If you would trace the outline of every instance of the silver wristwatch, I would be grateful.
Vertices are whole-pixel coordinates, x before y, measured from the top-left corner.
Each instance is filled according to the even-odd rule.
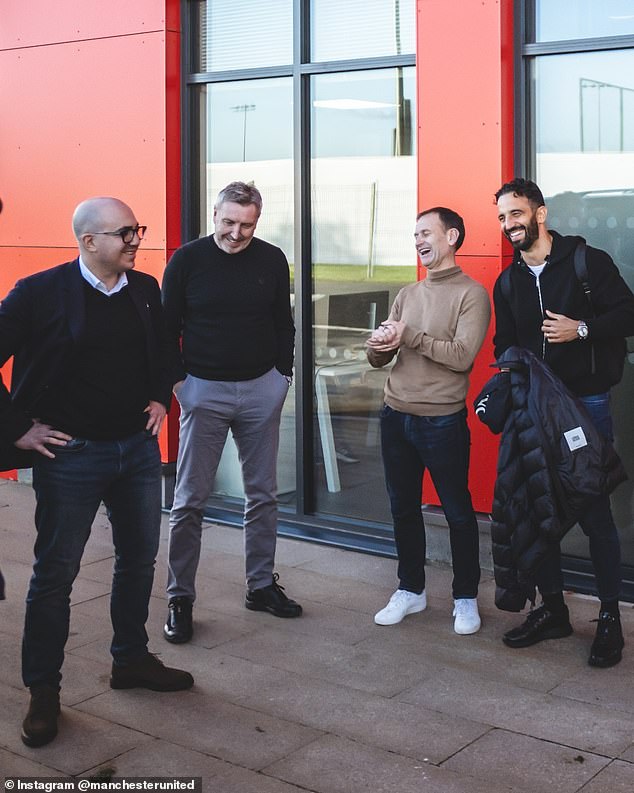
[[[587,340],[589,333],[588,327],[585,321],[581,320],[578,325],[577,330],[577,335],[578,339],[583,340]]]

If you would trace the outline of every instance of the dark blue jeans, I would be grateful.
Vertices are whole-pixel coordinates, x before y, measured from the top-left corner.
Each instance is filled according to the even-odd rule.
[[[583,519],[579,520],[579,525],[584,533],[589,539],[589,550],[594,569],[598,594],[603,602],[615,601],[619,599],[621,584],[621,562],[620,541],[611,510],[609,496],[605,495],[599,498],[591,505]],[[558,547],[545,559],[536,572],[536,583],[542,595],[554,594],[563,591],[563,580],[560,548]],[[612,442],[613,434],[609,392],[580,398],[596,427],[603,436]]]
[[[33,484],[37,502],[35,516],[37,535],[34,551],[35,561],[27,598],[22,654],[23,680],[26,686],[44,684],[59,686],[70,619],[70,596],[93,521],[101,502],[105,503],[112,528],[115,556],[111,598],[111,618],[114,631],[111,650],[115,663],[123,663],[147,653],[148,636],[145,630],[160,529],[161,485],[160,456],[157,439],[148,432],[142,432],[120,441],[92,441],[73,439],[64,447],[55,447],[56,459],[40,458],[33,467]]]
[[[419,593],[425,588],[425,570],[426,548],[425,527],[421,509],[421,484],[425,468],[429,471],[448,522],[454,574],[452,589],[454,598],[476,598],[480,579],[478,527],[468,487],[468,473],[470,449],[470,435],[466,420],[466,408],[455,414],[444,416],[416,416],[399,412],[385,405],[381,412],[381,443],[387,488],[390,501],[398,559],[399,588]]]

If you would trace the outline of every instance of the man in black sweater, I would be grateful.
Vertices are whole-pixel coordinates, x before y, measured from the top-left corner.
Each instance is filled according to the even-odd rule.
[[[59,689],[70,618],[70,594],[97,511],[103,499],[111,522],[115,553],[110,615],[113,623],[111,688],[141,687],[162,692],[190,688],[194,681],[190,673],[165,667],[147,648],[146,624],[160,530],[161,468],[157,436],[169,405],[179,355],[165,332],[158,283],[151,276],[132,270],[144,230],[129,207],[115,198],[94,198],[79,204],[73,216],[73,230],[81,252],[79,258],[20,280],[0,305],[0,366],[13,356],[11,395],[0,381],[0,449],[6,466],[12,454],[30,455],[37,506],[35,516],[37,533],[34,568],[27,597],[22,659],[23,681],[32,694],[21,738],[30,747],[42,746],[55,738],[60,707]]]
[[[221,191],[214,208],[214,234],[183,245],[171,258],[163,280],[163,302],[169,333],[182,344],[182,379],[173,387],[181,408],[176,486],[170,524],[168,587],[169,608],[164,634],[168,642],[184,643],[193,637],[192,605],[195,599],[195,578],[199,561],[203,511],[211,491],[229,429],[238,447],[245,493],[246,607],[282,617],[298,617],[302,607],[286,597],[273,572],[277,530],[276,470],[281,412],[292,379],[294,328],[290,307],[289,267],[282,250],[254,236],[262,205],[261,195],[253,185],[234,181]]]
[[[540,189],[533,181],[515,179],[501,187],[496,194],[499,223],[517,253],[509,269],[499,277],[494,288],[496,327],[494,341],[496,358],[511,346],[524,347],[540,357],[581,401],[600,432],[611,441],[610,388],[620,381],[623,370],[626,337],[634,334],[634,297],[607,253],[590,247],[586,249],[587,284],[580,277],[573,260],[581,238],[560,235],[546,228],[547,209]],[[623,642],[618,603],[621,583],[620,543],[607,495],[596,500],[579,524],[587,536],[601,603],[596,635],[589,656],[590,665],[607,668],[621,661]],[[507,646],[517,648],[529,646],[545,639],[562,638],[572,633],[568,610],[564,602],[560,552],[557,545],[536,572],[536,582],[543,599],[542,606],[531,611],[522,625],[507,632],[503,640]]]

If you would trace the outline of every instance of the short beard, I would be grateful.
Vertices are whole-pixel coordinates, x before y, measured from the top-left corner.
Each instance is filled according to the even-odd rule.
[[[505,233],[514,250],[523,251],[528,251],[539,238],[539,227],[535,218],[532,218],[528,226],[521,226],[525,233],[523,240],[518,242],[511,240],[509,233]]]

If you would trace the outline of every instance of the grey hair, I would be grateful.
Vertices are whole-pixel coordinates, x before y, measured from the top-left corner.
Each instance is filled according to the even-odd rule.
[[[219,192],[215,204],[215,208],[226,202],[231,202],[246,206],[251,204],[256,206],[259,215],[262,209],[262,197],[259,191],[255,186],[253,182],[248,183],[236,181],[229,184]]]

